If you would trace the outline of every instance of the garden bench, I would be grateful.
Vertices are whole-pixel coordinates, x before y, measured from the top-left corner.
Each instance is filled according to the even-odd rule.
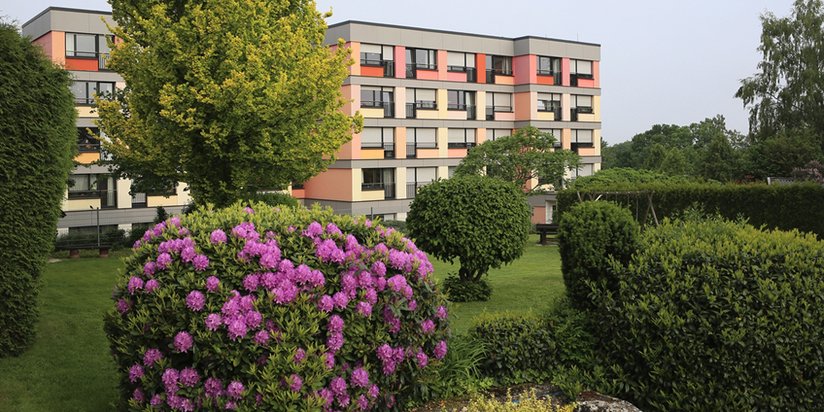
[[[535,225],[536,229],[540,236],[539,242],[538,243],[542,245],[555,244],[554,239],[550,244],[550,240],[547,235],[557,235],[558,231],[558,225],[553,223],[551,224],[539,224],[541,223]]]

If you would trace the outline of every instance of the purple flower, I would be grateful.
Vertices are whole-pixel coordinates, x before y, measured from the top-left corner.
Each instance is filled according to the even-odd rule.
[[[368,391],[368,396],[373,399],[375,399],[378,397],[380,393],[379,388],[377,385],[373,384]]]
[[[280,262],[281,254],[279,249],[275,246],[268,252],[262,255],[259,261],[262,268],[269,269],[277,268]]]
[[[174,338],[174,346],[178,352],[188,352],[191,348],[193,344],[193,340],[191,336],[188,332],[182,331],[178,332]]]
[[[152,276],[155,272],[156,270],[156,266],[155,262],[151,261],[150,261],[145,264],[144,265],[143,269],[143,273],[148,276]]]
[[[130,294],[134,294],[134,292],[138,290],[143,289],[144,285],[144,281],[140,278],[134,276],[129,279],[127,288]]]
[[[349,298],[345,293],[341,292],[338,292],[334,294],[333,299],[337,308],[342,309],[346,308],[349,302]]]
[[[422,351],[418,351],[416,355],[416,358],[418,365],[419,368],[425,368],[428,364],[429,359],[427,355]]]
[[[386,275],[386,267],[384,263],[380,261],[377,261],[372,264],[371,268],[371,272],[378,276],[382,277]]]
[[[344,321],[340,316],[336,315],[332,315],[329,319],[328,324],[328,330],[333,333],[338,333],[342,332],[344,325]]]
[[[447,344],[443,339],[437,343],[434,350],[434,354],[437,359],[442,359],[446,356],[447,352]]]
[[[335,364],[335,360],[334,353],[328,352],[324,354],[324,361],[326,368],[330,370],[334,368]]]
[[[216,229],[210,233],[210,242],[213,244],[221,244],[226,243],[227,239],[227,235],[226,234],[223,230],[219,229]]]
[[[323,229],[321,225],[317,222],[312,222],[306,229],[303,233],[305,236],[310,237],[316,237],[323,233]]]
[[[130,382],[135,382],[141,378],[144,374],[144,370],[140,364],[133,364],[129,370],[129,378]]]
[[[436,318],[443,320],[447,318],[448,314],[447,309],[443,306],[439,306],[436,310]]]
[[[374,289],[369,288],[366,292],[365,297],[366,301],[373,305],[375,305],[377,301],[377,293],[375,289]]]
[[[237,381],[232,381],[227,387],[227,395],[234,399],[239,399],[244,391],[244,385]]]
[[[220,314],[215,313],[211,313],[206,317],[205,324],[208,330],[212,331],[216,331],[222,323],[222,318]]]
[[[162,270],[166,269],[171,262],[172,262],[172,258],[170,254],[168,253],[161,253],[158,257],[156,261],[156,265],[157,269]]]
[[[270,339],[270,332],[266,330],[260,330],[255,334],[253,339],[255,343],[261,346],[263,346],[267,345]]]
[[[291,391],[295,392],[299,392],[302,388],[303,382],[300,376],[296,374],[292,374],[290,378],[291,382],[289,387]]]
[[[361,394],[358,398],[357,402],[360,410],[367,410],[369,406],[369,402],[365,395]]]
[[[179,373],[176,369],[168,368],[163,373],[161,378],[165,388],[167,392],[172,393],[176,393],[177,389],[177,385],[179,377]]]
[[[304,359],[306,355],[306,353],[304,349],[300,348],[298,348],[295,353],[293,360],[295,364],[300,364]]]
[[[340,406],[344,408],[348,406],[350,402],[350,398],[348,394],[344,393],[337,396],[337,401]]]
[[[228,326],[229,335],[232,340],[237,340],[245,336],[247,332],[247,326],[245,321],[243,317],[239,317],[231,322]]]
[[[209,263],[209,262],[208,258],[204,255],[198,255],[193,258],[192,262],[194,267],[196,271],[203,271],[208,267]]]
[[[162,358],[162,354],[157,348],[152,348],[147,350],[144,354],[143,359],[143,364],[148,367],[151,366]]]
[[[429,334],[434,331],[435,327],[435,326],[434,322],[430,319],[425,319],[421,324],[421,329],[424,334]]]
[[[342,333],[333,333],[328,336],[326,344],[330,351],[337,352],[341,348],[344,343],[344,338]]]
[[[367,302],[362,301],[357,304],[357,312],[361,315],[365,317],[370,317],[372,312],[372,306],[371,304]]]
[[[181,226],[180,225],[180,217],[176,216],[174,216],[169,219],[170,226],[175,227]]]
[[[197,255],[197,254],[193,246],[185,246],[181,252],[181,259],[182,261],[187,263],[192,262],[192,261]]]
[[[369,384],[369,376],[368,372],[364,369],[360,367],[354,369],[351,376],[351,380],[352,386],[366,388]]]
[[[186,303],[188,308],[193,311],[201,311],[205,304],[205,297],[203,293],[197,290],[193,290],[186,296]]]
[[[335,395],[342,395],[346,393],[347,388],[347,384],[344,378],[338,376],[332,379],[330,384],[330,388]]]
[[[220,282],[218,278],[214,276],[211,276],[207,278],[206,283],[206,288],[208,292],[214,292],[218,289]]]
[[[124,299],[119,299],[116,303],[116,309],[121,315],[126,313],[129,309],[131,305],[130,302]]]
[[[248,206],[244,208],[244,212],[248,214],[254,214],[254,210],[250,207],[249,208]]]
[[[417,308],[417,304],[416,300],[412,300],[408,302],[408,309],[411,311],[415,311]]]
[[[250,292],[254,292],[258,288],[260,284],[260,276],[255,274],[250,274],[245,277],[243,281],[243,285],[246,290]]]
[[[146,401],[145,400],[145,396],[143,392],[140,388],[138,388],[133,391],[132,398],[140,404],[141,404]]]
[[[326,263],[330,262],[337,263],[343,263],[345,257],[345,253],[340,249],[338,247],[334,240],[330,239],[326,239],[320,243],[317,247],[316,255],[321,261]]]
[[[163,402],[163,401],[160,395],[158,394],[156,394],[151,398],[150,405],[154,407],[160,406]]]
[[[206,380],[204,385],[206,396],[210,398],[216,398],[220,396],[223,390],[221,381],[217,378],[211,377]]]
[[[333,309],[334,301],[332,297],[328,295],[323,295],[319,300],[317,305],[319,310],[323,311],[328,313],[329,312]]]
[[[330,389],[326,388],[322,388],[321,390],[316,393],[323,399],[326,406],[331,406],[331,405],[334,400],[334,395]]]
[[[159,282],[155,279],[149,279],[145,284],[145,292],[150,293],[158,289],[159,285]]]
[[[263,318],[260,312],[254,311],[250,311],[245,315],[244,320],[248,328],[256,329],[262,322]]]
[[[184,368],[180,373],[179,377],[181,382],[184,386],[191,387],[195,386],[199,382],[200,378],[196,370],[192,368]]]
[[[400,292],[406,285],[407,287],[407,282],[405,277],[401,275],[395,275],[387,280],[387,284],[392,290],[396,292]]]

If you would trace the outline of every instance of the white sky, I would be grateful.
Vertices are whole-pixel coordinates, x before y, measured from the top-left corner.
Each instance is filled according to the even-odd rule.
[[[728,127],[747,132],[747,114],[739,100],[733,97],[742,79],[755,73],[760,56],[757,50],[761,32],[759,16],[766,10],[780,16],[789,15],[793,0],[699,0],[687,1],[655,0],[600,1],[514,0],[437,1],[427,0],[318,0],[318,8],[323,11],[333,9],[329,24],[347,20],[358,20],[511,37],[530,35],[576,40],[601,44],[602,134],[609,143],[624,141],[656,124],[687,124],[720,114],[726,117]],[[49,6],[57,6],[109,11],[109,4],[103,0],[0,0],[0,14],[21,24]]]

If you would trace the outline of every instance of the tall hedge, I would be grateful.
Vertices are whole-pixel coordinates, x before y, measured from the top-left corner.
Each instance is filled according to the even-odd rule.
[[[52,250],[56,226],[76,144],[75,113],[68,72],[57,67],[28,39],[21,37],[14,26],[0,22],[0,136],[0,257],[0,357],[20,354],[33,342],[36,317],[38,283],[48,253]]]
[[[624,264],[628,263],[638,246],[639,226],[628,210],[610,202],[596,201],[589,201],[574,205],[559,223],[559,250],[562,260],[562,271],[567,295],[574,308],[589,309],[590,284],[603,282],[613,291],[617,286],[617,282],[611,271],[611,263],[613,259]]]
[[[618,292],[604,290],[593,302],[601,307],[593,335],[603,338],[599,348],[605,351],[606,358],[622,367],[629,392],[621,395],[631,399],[645,410],[681,411],[734,410],[783,410],[806,411],[821,410],[824,401],[824,299],[824,242],[817,241],[813,235],[779,231],[762,231],[746,224],[713,219],[708,221],[664,222],[660,227],[647,229],[642,235],[642,246],[626,268],[616,268],[619,277]]]
[[[558,193],[559,220],[576,203],[598,197],[624,205],[640,220],[652,221],[653,215],[649,205],[650,193],[656,217],[660,220],[664,217],[676,216],[696,203],[702,206],[706,212],[717,213],[728,219],[746,218],[753,225],[757,227],[764,225],[768,228],[787,230],[796,229],[817,234],[821,239],[824,235],[824,187],[813,183],[800,183],[788,185],[687,183],[651,183],[646,184],[593,187],[581,190],[565,190]]]

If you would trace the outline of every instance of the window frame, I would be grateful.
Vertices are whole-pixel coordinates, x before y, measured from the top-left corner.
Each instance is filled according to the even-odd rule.
[[[394,87],[371,86],[361,86],[360,95],[361,98],[360,103],[360,108],[376,108],[385,109],[386,104],[394,105]],[[365,91],[373,93],[372,100],[363,100],[363,94]],[[390,101],[383,101],[384,93],[389,93]],[[374,100],[375,93],[377,93],[381,100]],[[363,104],[368,101],[371,104]],[[369,88],[364,91],[364,87]],[[378,89],[376,90],[369,90],[371,89]]]
[[[94,95],[90,95],[90,91],[89,88],[90,84],[94,84],[97,91],[95,94],[96,96],[99,92],[101,83],[102,84],[110,85],[113,93],[116,91],[116,83],[114,82],[99,81],[87,80],[72,80],[72,93],[74,96],[74,91],[73,86],[77,83],[85,83],[85,97],[77,97],[75,94],[74,99],[75,105],[87,106],[95,104],[95,99]]]
[[[448,128],[447,133],[447,149],[461,149],[465,148],[468,149],[474,147],[477,143],[477,130],[473,128]],[[459,130],[463,132],[463,142],[452,141],[452,137],[451,132],[454,130]],[[472,139],[470,142],[468,136],[470,129],[472,132]]]
[[[536,71],[537,75],[542,76],[556,76],[561,75],[562,68],[561,62],[561,58],[552,56],[537,56],[536,67]],[[549,62],[550,70],[541,70],[541,61],[545,59]],[[552,67],[556,67],[555,61],[557,65],[558,70],[553,70]]]
[[[561,110],[561,93],[538,93],[537,106],[537,112],[550,112],[554,113],[558,110]],[[541,95],[549,95],[551,99],[549,100],[545,99],[541,99]],[[554,104],[547,105],[547,101]]]

